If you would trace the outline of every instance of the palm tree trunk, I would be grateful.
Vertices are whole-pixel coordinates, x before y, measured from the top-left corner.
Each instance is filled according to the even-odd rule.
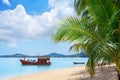
[[[117,73],[118,77],[118,80],[120,80],[120,73],[117,69],[117,71],[118,75]]]
[[[90,79],[93,80],[93,78],[94,77],[90,76]]]

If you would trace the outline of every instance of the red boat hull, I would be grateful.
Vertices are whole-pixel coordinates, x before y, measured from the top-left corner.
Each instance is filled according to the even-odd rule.
[[[29,61],[20,59],[20,62],[24,65],[50,65],[52,63],[50,62],[44,63],[32,61]]]

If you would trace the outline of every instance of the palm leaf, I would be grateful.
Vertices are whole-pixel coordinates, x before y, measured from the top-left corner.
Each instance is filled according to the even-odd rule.
[[[53,37],[56,42],[63,41],[67,41],[71,42],[83,37],[84,37],[85,34],[86,36],[94,39],[97,41],[100,41],[101,39],[102,38],[95,34],[99,34],[97,33],[96,33],[93,31],[90,32],[89,30],[91,30],[89,28],[91,27],[85,26],[87,25],[78,18],[76,17],[69,17],[66,19],[61,21],[61,23],[60,23],[58,28],[55,33],[54,37]]]

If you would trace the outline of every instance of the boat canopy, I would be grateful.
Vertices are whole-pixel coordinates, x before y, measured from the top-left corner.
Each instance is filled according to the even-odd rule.
[[[38,60],[50,60],[50,58],[48,57],[38,57]]]

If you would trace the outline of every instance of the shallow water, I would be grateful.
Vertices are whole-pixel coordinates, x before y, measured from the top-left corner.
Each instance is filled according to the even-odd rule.
[[[67,68],[75,66],[82,66],[86,64],[73,64],[74,61],[84,62],[86,63],[88,59],[89,58],[51,58],[51,60],[52,64],[50,65],[21,65],[20,61],[18,60],[21,58],[0,58],[0,78],[10,77],[20,75],[29,74],[35,72],[39,72],[51,70],[65,68]],[[35,58],[28,58],[31,59],[37,59]]]

